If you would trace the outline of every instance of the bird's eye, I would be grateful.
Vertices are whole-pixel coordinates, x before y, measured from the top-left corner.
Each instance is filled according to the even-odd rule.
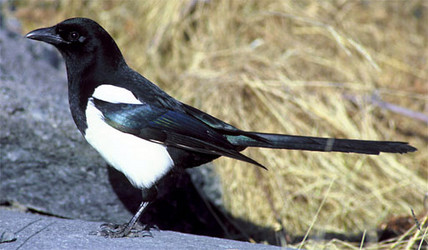
[[[78,32],[74,31],[73,31],[69,33],[69,37],[68,37],[70,41],[76,41],[78,40],[80,36]]]

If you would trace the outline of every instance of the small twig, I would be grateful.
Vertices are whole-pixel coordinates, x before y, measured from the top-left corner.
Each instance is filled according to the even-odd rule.
[[[360,249],[363,249],[365,239],[366,235],[366,232],[368,231],[364,230],[360,245]]]
[[[373,95],[369,100],[370,100],[370,102],[380,107],[391,111],[397,113],[410,117],[414,119],[420,120],[428,124],[428,116],[422,113],[411,110],[397,105],[382,101],[377,95]]]
[[[410,207],[412,215],[412,216],[415,222],[415,224],[417,228],[417,229],[421,231],[421,227],[419,222],[415,214],[413,209],[411,208]]]
[[[397,105],[382,101],[379,97],[379,96],[375,94],[370,97],[363,98],[365,102],[366,101],[379,107],[405,116],[410,117],[414,119],[419,120],[427,124],[428,124],[428,116],[422,113],[411,110]],[[350,95],[344,94],[346,95],[343,95],[344,98],[351,101],[355,103],[358,103],[357,98],[356,96]]]
[[[310,226],[307,231],[305,235],[298,248],[298,249],[302,249],[303,245],[308,237],[315,223],[318,218],[318,216],[325,203],[330,192],[332,186],[336,180],[337,179],[333,179],[330,184],[322,201],[314,217],[312,222],[311,222]]]
[[[422,242],[427,242],[427,240],[425,238],[426,235],[428,230],[428,227],[427,227],[421,238],[420,237],[422,230],[416,230],[416,231],[408,242],[407,247],[406,245],[406,250],[414,249],[414,246],[417,240],[420,239],[420,241],[418,250],[419,248],[420,250],[422,246]],[[428,213],[423,220],[421,225],[420,226],[419,224],[420,228],[426,227],[426,225],[428,221]],[[415,227],[418,227],[418,225],[415,225]],[[413,214],[413,211],[412,212]]]
[[[418,250],[422,249],[422,245],[424,241],[427,245],[428,243],[427,239],[428,231],[428,227],[426,227],[424,234],[422,236],[422,241],[421,239],[420,243],[418,247]]]

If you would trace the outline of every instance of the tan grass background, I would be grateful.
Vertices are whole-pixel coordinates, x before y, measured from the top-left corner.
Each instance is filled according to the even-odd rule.
[[[407,141],[418,148],[419,152],[403,155],[383,154],[379,156],[258,149],[248,149],[245,153],[268,167],[270,171],[264,171],[245,163],[227,159],[216,160],[216,170],[221,176],[226,207],[232,214],[260,225],[282,228],[294,234],[303,234],[330,231],[346,233],[372,231],[391,216],[410,215],[410,207],[417,213],[424,213],[424,197],[428,192],[428,127],[426,122],[375,105],[373,97],[428,116],[428,1],[275,1],[271,0],[229,1],[225,0],[199,1],[71,1],[67,0],[53,1],[26,0],[18,2],[16,16],[23,22],[24,32],[40,27],[51,25],[70,17],[83,16],[96,20],[112,34],[130,65],[181,101],[193,105],[245,130],[330,137]],[[344,247],[346,243],[330,242],[325,247]],[[304,247],[316,248],[320,246],[308,241]],[[405,247],[407,241],[393,243]]]

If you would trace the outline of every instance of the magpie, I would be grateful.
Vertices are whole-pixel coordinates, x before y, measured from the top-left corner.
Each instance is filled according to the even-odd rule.
[[[174,169],[195,167],[211,161],[221,156],[233,158],[265,168],[262,164],[240,153],[245,148],[252,147],[369,154],[377,155],[382,152],[393,153],[404,153],[417,151],[406,142],[357,140],[300,136],[243,131],[200,110],[176,100],[150,81],[129,67],[115,42],[108,32],[93,20],[85,18],[71,18],[50,27],[37,29],[28,33],[26,38],[42,41],[50,44],[57,48],[64,58],[67,72],[69,105],[73,119],[78,129],[91,146],[96,149],[109,165],[122,172],[134,186],[142,190],[143,198],[137,212],[128,223],[121,225],[105,224],[97,234],[109,237],[126,237],[135,233],[136,223],[148,205],[157,198],[156,183]]]

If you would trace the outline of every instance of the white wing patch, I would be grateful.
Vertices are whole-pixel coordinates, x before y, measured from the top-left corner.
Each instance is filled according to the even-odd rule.
[[[102,156],[109,164],[126,175],[133,185],[140,188],[149,188],[173,167],[173,161],[167,151],[166,146],[139,138],[133,135],[122,132],[110,126],[104,122],[102,113],[96,107],[90,97],[86,111],[87,124],[88,126],[85,132],[85,138]],[[122,101],[122,95],[116,101]]]
[[[142,104],[134,95],[132,92],[124,88],[119,87],[107,84],[104,84],[96,87],[92,96],[100,100],[101,100],[112,103],[116,103],[137,104]]]

